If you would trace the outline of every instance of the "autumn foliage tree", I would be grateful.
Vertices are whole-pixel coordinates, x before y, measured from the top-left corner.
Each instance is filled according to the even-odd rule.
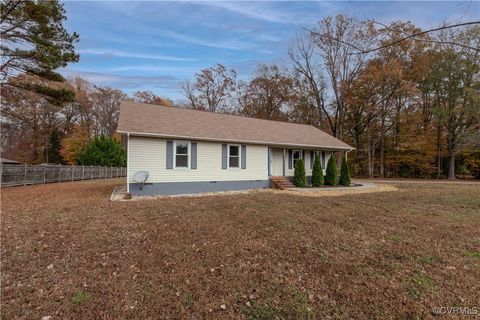
[[[62,140],[61,145],[60,153],[64,160],[69,164],[76,164],[77,159],[84,149],[89,142],[90,138],[89,131],[85,126],[77,125],[70,135],[66,137]]]

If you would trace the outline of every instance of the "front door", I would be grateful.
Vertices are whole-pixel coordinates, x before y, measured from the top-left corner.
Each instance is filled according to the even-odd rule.
[[[272,162],[271,169],[271,175],[274,176],[283,176],[283,149],[281,148],[271,148],[271,164]]]

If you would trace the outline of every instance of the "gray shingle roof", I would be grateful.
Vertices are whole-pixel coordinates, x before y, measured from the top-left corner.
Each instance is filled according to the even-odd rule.
[[[128,101],[123,101],[120,108],[120,117],[117,131],[121,133],[128,133],[135,135],[155,136],[173,138],[181,138],[197,140],[238,142],[258,144],[285,146],[296,146],[342,150],[354,149],[352,147],[332,136],[310,125],[298,124],[252,118],[173,107],[145,104]]]

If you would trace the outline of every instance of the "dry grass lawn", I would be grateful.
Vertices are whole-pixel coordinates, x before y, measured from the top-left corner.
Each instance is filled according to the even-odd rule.
[[[480,308],[480,184],[399,184],[396,192],[358,194],[334,197],[304,197],[282,193],[259,192],[248,194],[111,203],[107,199],[118,180],[102,180],[2,189],[1,254],[1,319],[38,319],[49,316],[53,319],[322,319],[402,319],[435,318],[431,308],[460,306]]]

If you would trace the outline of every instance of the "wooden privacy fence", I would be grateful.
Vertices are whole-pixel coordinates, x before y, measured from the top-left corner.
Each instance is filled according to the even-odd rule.
[[[126,167],[120,167],[87,166],[65,165],[24,165],[2,164],[1,167],[1,186],[12,186],[27,185],[51,183],[95,179],[126,177]]]

